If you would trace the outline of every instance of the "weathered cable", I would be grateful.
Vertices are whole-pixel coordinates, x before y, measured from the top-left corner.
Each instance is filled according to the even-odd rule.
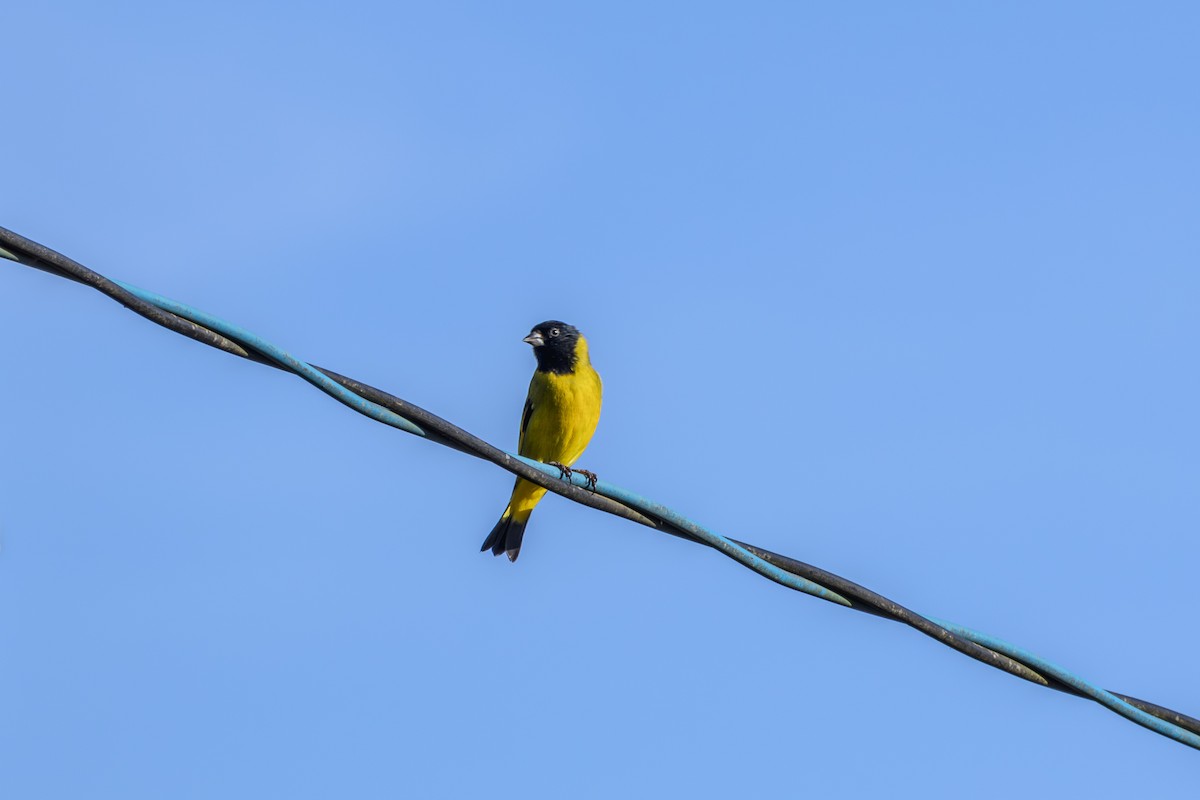
[[[93,287],[157,324],[228,353],[292,372],[356,411],[375,420],[488,461],[577,502],[713,548],[774,582],[834,603],[903,623],[972,658],[1035,683],[1092,699],[1136,723],[1200,750],[1200,721],[1182,713],[1124,695],[1107,692],[1036,656],[987,635],[949,623],[931,620],[833,573],[743,542],[721,536],[666,507],[601,480],[589,491],[583,476],[561,479],[558,469],[500,450],[433,414],[384,391],[298,359],[248,331],[175,301],[99,275],[65,256],[0,227],[0,256]]]

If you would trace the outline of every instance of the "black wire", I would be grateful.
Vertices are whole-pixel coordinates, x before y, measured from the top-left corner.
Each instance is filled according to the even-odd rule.
[[[315,368],[349,390],[417,424],[436,442],[487,461],[547,489],[582,504],[697,543],[703,543],[684,529],[662,520],[653,519],[625,505],[550,476],[526,464],[442,418],[385,391],[324,368]],[[1012,658],[965,639],[893,601],[834,573],[738,540],[731,540],[774,566],[832,590],[849,600],[854,610],[900,622],[973,659],[1023,679],[1072,694],[1081,694],[1070,687],[1040,674]],[[138,314],[163,327],[230,354],[281,369],[275,362],[213,331],[138,298],[110,280],[59,253],[0,226],[0,240],[23,264],[93,287]],[[1114,692],[1118,698],[1147,713],[1200,735],[1200,720],[1150,702]]]

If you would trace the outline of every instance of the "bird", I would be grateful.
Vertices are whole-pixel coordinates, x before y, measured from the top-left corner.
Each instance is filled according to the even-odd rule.
[[[518,451],[520,455],[559,467],[565,479],[572,473],[570,467],[583,453],[592,438],[600,417],[602,394],[601,378],[591,364],[587,339],[575,326],[556,320],[548,320],[535,326],[522,341],[531,345],[537,366],[530,383],[520,425]],[[482,545],[481,552],[489,550],[497,556],[504,552],[512,563],[517,560],[528,518],[548,490],[518,477],[505,511]],[[582,470],[575,470],[586,475],[594,487],[595,474]]]

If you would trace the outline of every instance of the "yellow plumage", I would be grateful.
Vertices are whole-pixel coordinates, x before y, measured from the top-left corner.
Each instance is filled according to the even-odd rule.
[[[539,365],[531,380],[520,431],[518,454],[537,460],[570,466],[581,456],[590,441],[599,421],[602,397],[601,379],[591,364],[587,340],[566,323],[548,322],[537,327],[526,340],[533,344]],[[547,490],[522,479],[517,479],[507,508],[483,546],[497,554],[504,551],[514,562],[519,551],[525,525],[532,511],[545,494]]]

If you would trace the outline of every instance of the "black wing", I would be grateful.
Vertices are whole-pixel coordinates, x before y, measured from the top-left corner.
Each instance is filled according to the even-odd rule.
[[[531,398],[527,397],[526,403],[524,407],[520,428],[518,446],[518,453],[523,455],[523,444],[527,428],[532,415],[533,407],[533,403]]]

